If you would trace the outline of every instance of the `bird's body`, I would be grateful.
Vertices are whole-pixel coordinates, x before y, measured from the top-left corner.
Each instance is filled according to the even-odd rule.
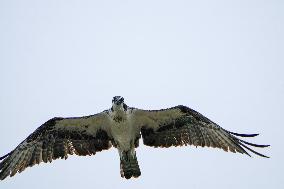
[[[267,157],[251,149],[246,145],[257,147],[266,147],[270,145],[259,145],[247,142],[236,137],[253,137],[258,134],[240,134],[231,132],[226,130],[199,113],[185,106],[178,106],[167,109],[157,110],[143,110],[129,107],[124,103],[124,99],[119,96],[113,97],[113,104],[111,108],[100,113],[94,115],[82,117],[62,118],[54,118],[46,122],[29,136],[12,151],[6,155],[0,158],[0,179],[2,180],[9,176],[13,176],[18,172],[22,172],[27,167],[44,162],[52,162],[52,160],[60,158],[67,158],[69,154],[84,155],[93,155],[97,152],[109,149],[112,145],[118,149],[120,160],[121,176],[128,179],[132,177],[139,177],[141,173],[138,163],[135,150],[139,145],[139,140],[142,134],[143,144],[154,147],[164,147],[188,145],[207,147],[220,148],[226,151],[244,153],[249,155],[245,149],[263,157]]]
[[[132,112],[128,110],[126,111],[120,111],[119,110],[112,112],[110,110],[110,132],[113,137],[114,141],[118,146],[119,149],[122,150],[126,151],[134,147],[134,141],[140,133],[137,126],[133,124],[133,118],[131,113]]]

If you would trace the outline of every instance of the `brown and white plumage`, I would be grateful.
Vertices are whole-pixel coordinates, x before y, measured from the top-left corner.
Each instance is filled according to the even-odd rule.
[[[249,146],[258,147],[266,147],[270,145],[260,145],[247,142],[237,137],[254,137],[258,134],[240,134],[231,132],[226,130],[199,113],[185,106],[177,106],[172,108],[159,110],[143,110],[129,107],[124,103],[124,99],[117,95],[113,100],[113,105],[110,109],[94,115],[74,118],[54,118],[44,123],[21,143],[12,151],[6,155],[0,158],[0,179],[2,180],[9,176],[13,176],[18,172],[22,172],[26,168],[42,162],[51,162],[56,159],[61,158],[67,159],[68,155],[76,154],[80,156],[93,155],[97,152],[108,149],[112,146],[116,147],[119,151],[120,159],[121,176],[128,179],[132,177],[139,177],[141,173],[138,163],[135,150],[139,144],[139,139],[142,135],[144,145],[155,147],[164,147],[190,145],[197,146],[219,148],[227,151],[243,153],[250,156],[247,150],[262,157],[268,157],[255,151]]]
[[[12,151],[8,154],[0,159],[4,159],[0,164],[0,179],[2,180],[8,176],[13,176],[18,172],[22,172],[26,168],[42,162],[51,162],[56,159],[61,158],[67,159],[68,155],[76,154],[80,156],[93,155],[97,152],[108,149],[112,146],[106,130],[98,124],[91,126],[92,122],[100,123],[99,118],[104,116],[100,114],[92,116],[77,118],[54,118],[46,122],[29,136]]]
[[[141,127],[141,132],[144,144],[149,146],[158,147],[167,147],[176,146],[191,145],[205,147],[205,146],[210,147],[223,149],[225,151],[244,153],[250,156],[250,154],[244,149],[246,149],[258,155],[264,157],[268,157],[255,151],[246,145],[257,147],[266,147],[270,145],[259,145],[247,142],[236,137],[236,136],[243,137],[253,137],[259,134],[240,134],[231,132],[224,129],[201,114],[192,109],[185,106],[180,105],[175,107],[163,110],[157,110],[147,111],[141,110],[136,113],[141,115],[139,116],[146,117],[141,119],[149,119],[149,123]]]

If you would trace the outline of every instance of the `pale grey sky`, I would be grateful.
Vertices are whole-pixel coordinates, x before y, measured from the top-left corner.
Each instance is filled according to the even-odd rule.
[[[135,1],[124,0],[88,1],[53,0],[45,1],[25,1],[1,0],[0,5],[0,109],[1,121],[0,144],[0,155],[4,155],[15,147],[40,125],[50,118],[57,116],[79,116],[97,113],[110,107],[112,96],[122,95],[129,106],[147,109],[159,109],[181,104],[186,105],[202,113],[228,130],[243,133],[262,133],[249,141],[256,143],[271,144],[270,148],[259,151],[273,158],[267,159],[256,157],[250,158],[244,155],[231,153],[209,148],[182,147],[166,149],[154,149],[143,145],[141,140],[137,153],[142,174],[139,179],[126,180],[121,178],[119,172],[119,157],[116,149],[102,152],[90,157],[71,157],[66,161],[58,160],[50,164],[40,164],[0,183],[0,188],[6,189],[23,188],[39,188],[43,189],[58,188],[141,188],[216,188],[220,189],[259,188],[283,188],[283,149],[284,75],[284,41],[283,37],[284,5],[282,0],[199,1],[181,0],[170,1],[166,0],[155,1],[151,0]]]

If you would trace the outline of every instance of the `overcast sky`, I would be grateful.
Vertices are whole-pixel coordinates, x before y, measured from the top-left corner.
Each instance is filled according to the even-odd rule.
[[[283,184],[284,153],[283,149],[284,85],[284,37],[284,5],[282,0],[196,1],[141,0],[69,1],[54,0],[42,1],[25,1],[1,0],[0,5],[0,107],[1,122],[0,143],[0,156],[8,153],[45,121],[56,116],[79,116],[93,114],[110,108],[113,95],[122,95],[129,106],[147,109],[160,109],[182,104],[193,108],[228,130],[241,133],[260,133],[261,135],[249,141],[256,143],[273,145],[260,151],[272,158],[249,157],[241,154],[226,153],[221,150],[208,148],[182,147],[163,149],[154,149],[143,145],[141,140],[137,153],[142,175],[137,179],[128,180],[120,178],[119,167],[119,156],[116,149],[102,152],[90,157],[69,157],[67,161],[57,160],[50,164],[41,164],[0,182],[0,188],[6,189],[23,188],[38,188],[42,189],[59,188],[132,188],[163,189],[182,188],[216,188],[220,189],[259,188],[282,188]]]

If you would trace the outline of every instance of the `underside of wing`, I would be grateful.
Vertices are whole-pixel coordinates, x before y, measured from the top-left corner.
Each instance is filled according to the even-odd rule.
[[[187,107],[183,106],[178,106],[173,108],[167,109],[160,112],[156,111],[149,111],[144,115],[147,115],[147,119],[155,120],[152,123],[148,121],[145,125],[141,127],[141,132],[143,139],[144,144],[149,146],[158,147],[167,147],[176,146],[191,145],[205,147],[205,146],[210,147],[223,149],[225,151],[237,152],[246,154],[250,156],[250,155],[246,150],[251,152],[262,157],[268,157],[255,151],[249,146],[261,148],[270,146],[268,145],[261,145],[250,143],[237,137],[254,137],[259,134],[241,134],[228,131],[222,128],[204,116],[197,112]],[[170,117],[169,119],[166,119],[165,116]],[[176,116],[170,116],[171,114]]]
[[[81,156],[92,155],[100,151],[108,149],[111,147],[111,140],[106,131],[100,128],[94,129],[83,121],[81,125],[79,118],[71,118],[77,123],[72,126],[72,121],[71,119],[53,118],[42,125],[12,151],[6,155],[0,158],[1,162],[0,163],[0,180],[4,179],[8,176],[14,176],[18,172],[22,172],[26,168],[42,162],[51,162],[56,159],[60,158],[63,159],[67,159],[68,155],[76,154]],[[71,124],[70,128],[65,122],[64,121]],[[60,123],[64,123],[63,125],[59,127]]]

